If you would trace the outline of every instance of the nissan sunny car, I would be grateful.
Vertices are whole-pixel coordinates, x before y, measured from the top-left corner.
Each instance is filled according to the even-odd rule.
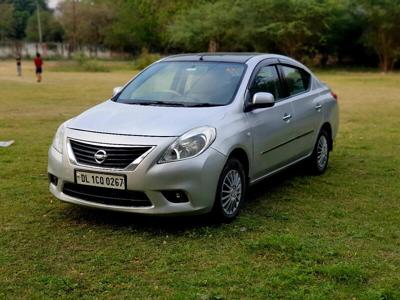
[[[135,213],[168,215],[210,213],[225,222],[236,217],[245,199],[248,186],[303,160],[316,175],[325,172],[338,128],[338,108],[336,95],[304,65],[288,57],[269,54],[217,54],[193,54],[170,56],[150,65],[122,87],[115,88],[112,98],[63,123],[58,129],[49,152],[48,168],[50,193],[65,202],[95,208]]]

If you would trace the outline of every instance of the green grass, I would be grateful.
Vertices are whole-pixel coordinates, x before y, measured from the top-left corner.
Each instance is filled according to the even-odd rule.
[[[112,70],[106,73],[45,72],[42,84],[35,83],[32,68],[25,69],[23,78],[16,77],[13,62],[0,62],[0,140],[15,139],[15,144],[8,148],[0,148],[0,298],[51,299],[57,298],[220,299],[400,299],[400,74],[382,75],[378,73],[324,72],[319,74],[339,96],[341,119],[340,130],[327,174],[319,177],[309,177],[297,167],[254,186],[250,191],[249,200],[238,219],[233,224],[215,225],[202,218],[154,218],[90,210],[61,203],[49,194],[47,183],[47,150],[57,127],[61,122],[107,98],[113,88],[127,81],[134,72]]]

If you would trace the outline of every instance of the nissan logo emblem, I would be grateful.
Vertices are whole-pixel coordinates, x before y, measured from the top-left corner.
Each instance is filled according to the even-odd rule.
[[[94,158],[95,160],[98,164],[102,164],[105,161],[108,156],[105,150],[99,150],[94,154]]]

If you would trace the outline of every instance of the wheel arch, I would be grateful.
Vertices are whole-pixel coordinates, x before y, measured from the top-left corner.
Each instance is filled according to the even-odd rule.
[[[329,137],[328,142],[329,150],[332,151],[333,149],[333,143],[332,128],[330,123],[328,122],[326,122],[322,125],[321,130],[321,131],[324,130],[328,133]]]
[[[230,153],[228,156],[228,160],[231,158],[235,158],[239,160],[242,164],[244,168],[247,179],[249,178],[250,165],[249,158],[247,153],[244,149],[240,148],[234,148]]]

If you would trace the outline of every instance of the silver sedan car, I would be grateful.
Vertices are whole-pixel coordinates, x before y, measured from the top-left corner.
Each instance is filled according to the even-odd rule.
[[[329,157],[338,129],[338,111],[337,96],[306,67],[293,59],[281,55],[263,54],[206,53],[170,56],[150,65],[122,87],[115,88],[112,98],[63,123],[58,129],[49,152],[48,170],[50,192],[59,199],[69,203],[95,208],[143,214],[192,214],[209,213],[223,221],[230,221],[236,217],[245,199],[247,187],[300,161],[305,161],[315,174],[321,174],[326,170]]]

